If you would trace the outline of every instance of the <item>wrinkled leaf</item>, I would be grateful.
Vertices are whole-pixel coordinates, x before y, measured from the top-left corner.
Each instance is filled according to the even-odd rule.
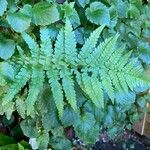
[[[35,4],[33,8],[33,22],[37,25],[44,25],[42,26],[48,25],[55,22],[59,20],[59,13],[57,9],[56,5],[45,2],[40,2],[36,4]]]
[[[8,4],[6,0],[0,0],[0,16],[2,16],[4,12],[4,10],[5,12],[7,8],[7,4]]]
[[[9,39],[2,39],[4,40],[0,40],[0,58],[5,59],[5,60],[9,58],[13,55],[15,47],[15,42],[13,40]]]
[[[22,32],[29,28],[31,20],[32,19],[28,16],[20,12],[16,12],[14,13],[9,13],[7,17],[7,20],[8,22],[11,26],[16,32]]]

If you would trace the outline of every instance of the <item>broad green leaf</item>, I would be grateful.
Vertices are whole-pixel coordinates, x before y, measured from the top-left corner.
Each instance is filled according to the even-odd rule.
[[[9,13],[7,17],[7,20],[8,22],[11,26],[16,32],[22,32],[29,28],[31,20],[31,18],[27,15],[24,14],[20,12],[17,12],[13,13]]]
[[[46,113],[46,114],[42,116],[42,124],[44,128],[46,131],[50,131],[50,130],[59,126],[60,125],[58,121],[58,117],[56,112],[50,112]]]
[[[114,1],[111,0],[112,4],[114,4],[115,7],[117,11],[118,15],[119,18],[123,18],[127,17],[128,7],[127,5],[129,4],[125,1],[119,0],[112,0]]]
[[[19,142],[18,145],[18,150],[25,150],[25,149]]]
[[[7,4],[8,4],[6,0],[0,0],[0,16],[2,16],[6,10],[7,8]]]
[[[13,68],[9,63],[5,62],[1,62],[0,65],[0,74],[6,78],[9,79],[14,80],[14,78],[15,72]]]
[[[7,82],[11,81],[9,80],[14,80],[15,71],[14,70],[12,66],[6,62],[2,62],[1,64],[0,62],[0,77],[1,81],[0,79],[0,85],[3,86],[7,84]]]
[[[18,145],[16,144],[8,144],[10,145],[5,145],[0,147],[0,150],[17,150],[18,149]]]
[[[4,59],[5,60],[9,58],[13,55],[15,47],[15,42],[13,40],[9,39],[1,39],[0,42],[0,58]]]
[[[128,10],[128,15],[130,18],[137,19],[140,17],[140,12],[138,8],[134,5],[130,4],[129,11]]]
[[[78,3],[84,8],[88,3],[89,5],[90,0],[78,0]]]
[[[71,143],[68,139],[61,138],[59,137],[55,137],[51,139],[50,142],[51,143],[53,148],[57,150],[71,150],[71,146],[72,148]]]
[[[38,136],[38,130],[36,127],[35,129],[36,123],[32,118],[32,120],[30,119],[26,120],[28,119],[24,120],[23,120],[20,125],[23,132],[25,136],[32,138],[34,138]]]
[[[96,24],[99,25],[103,25],[101,24],[109,25],[110,23],[110,17],[109,10],[103,3],[99,2],[94,2],[89,5],[91,6],[86,9],[86,15],[90,22],[91,20],[91,22]]]
[[[74,124],[79,117],[79,114],[73,111],[74,110],[68,107],[66,109],[65,107],[64,113],[61,119],[61,121],[64,127],[70,126]]]
[[[95,116],[90,113],[87,113],[87,112],[75,122],[74,126],[77,136],[82,140],[89,144],[94,143],[98,137],[99,133],[99,127],[96,123],[96,121],[94,117]]]
[[[24,5],[22,9],[20,11],[21,13],[26,15],[30,17],[31,15],[32,17],[32,6],[28,4],[27,4],[25,5]]]
[[[47,147],[49,142],[49,133],[44,131],[42,131],[36,139],[37,141],[38,147],[40,150],[44,150],[48,148]]]
[[[72,15],[74,7],[74,2],[70,2],[72,3],[64,3],[62,6],[62,10],[63,10],[66,17],[68,17]]]
[[[16,143],[16,141],[11,137],[4,135],[0,134],[0,146],[2,146]]]
[[[33,22],[37,25],[44,25],[42,26],[48,25],[55,22],[59,20],[59,13],[57,9],[56,5],[48,3],[49,2],[38,2],[40,3],[35,4],[33,8]]]

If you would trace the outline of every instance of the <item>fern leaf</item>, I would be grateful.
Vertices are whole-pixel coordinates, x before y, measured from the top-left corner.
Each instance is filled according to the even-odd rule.
[[[3,101],[3,105],[5,105],[10,102],[12,101],[15,96],[21,89],[26,83],[29,79],[30,76],[29,73],[26,68],[21,68],[20,72],[16,75],[15,80],[15,81],[10,87],[6,94],[4,96],[2,100]]]
[[[25,55],[22,48],[21,48],[18,44],[17,49],[22,60],[25,61]]]
[[[96,102],[96,106],[100,108],[104,108],[104,100],[102,86],[101,82],[99,81],[97,77],[93,76],[91,77],[92,89],[93,90],[95,95],[96,95],[98,102],[97,104]]]
[[[127,64],[132,53],[132,51],[131,51],[127,53],[120,59],[120,61],[116,64],[115,68],[118,70],[122,70],[122,68],[124,68],[126,64]]]
[[[116,91],[122,91],[122,89],[118,78],[116,70],[115,71],[113,70],[109,70],[108,74],[113,85]]]
[[[56,106],[58,110],[58,111],[60,118],[63,114],[64,104],[63,98],[64,100],[63,94],[62,87],[60,83],[59,84],[59,80],[60,80],[58,71],[54,69],[51,69],[47,71],[47,75],[49,79],[49,83],[51,87],[52,92],[54,101],[55,101]]]
[[[64,44],[65,48],[65,58],[66,62],[70,64],[71,62],[71,64],[75,64],[75,62],[77,55],[76,46],[75,35],[71,24],[69,20],[70,19],[66,19],[66,24],[64,29],[65,39],[65,46]]]
[[[39,55],[39,47],[35,40],[30,36],[26,33],[24,33],[26,32],[22,33],[22,36],[25,42],[27,43],[29,48],[30,48],[31,52],[31,56],[33,59],[33,61],[37,62]]]
[[[104,27],[104,25],[101,26],[91,33],[90,37],[88,38],[82,48],[80,53],[79,53],[78,57],[80,61],[80,63],[85,64],[85,62],[84,62],[86,58],[88,58],[95,48],[98,41],[99,36],[101,33]]]
[[[28,96],[26,100],[27,110],[27,114],[28,116],[34,114],[34,105],[42,88],[43,86],[44,78],[44,74],[43,70],[40,69],[42,68],[34,67],[32,70],[31,82],[29,91]]]
[[[48,29],[45,27],[44,27],[40,29],[41,44],[40,45],[40,61],[39,59],[40,64],[44,65],[42,66],[47,66],[49,63],[51,59],[53,50],[52,47],[51,39],[50,38]]]
[[[88,75],[85,71],[82,75],[82,79],[84,87],[84,89],[82,89],[86,92],[84,93],[87,93],[90,98],[95,105],[96,106],[99,108],[104,108],[104,101],[102,89],[102,85],[101,84],[96,77],[92,77],[88,76]]]
[[[124,77],[124,73],[120,72],[118,72],[117,77],[118,75],[119,82],[122,88],[125,92],[128,92],[128,86],[126,81]]]
[[[74,87],[74,82],[69,71],[67,69],[63,68],[62,69],[60,73],[62,78],[63,91],[64,90],[66,98],[68,102],[75,111],[77,111],[77,110],[76,95]]]
[[[16,107],[17,111],[22,118],[25,118],[26,106],[25,101],[20,97],[18,97],[15,102],[16,102]]]
[[[14,102],[9,102],[1,108],[3,109],[3,112],[5,112],[6,117],[9,121],[11,119],[13,111],[14,112],[15,111]],[[0,112],[2,112],[1,109]]]
[[[86,61],[89,64],[87,65],[94,66],[101,66],[106,65],[109,60],[114,52],[115,48],[115,45],[118,38],[118,35],[114,36],[116,37],[111,37],[107,39],[103,42],[99,44],[99,46],[95,49],[91,55],[90,54]]]
[[[100,74],[102,84],[103,88],[106,92],[110,98],[112,102],[113,103],[114,103],[115,93],[114,95],[114,90],[111,79],[108,73],[104,71],[101,71]]]
[[[110,66],[110,69],[116,69],[115,66],[118,62],[118,60],[119,62],[122,56],[122,52],[123,54],[124,48],[122,47],[118,49],[114,51],[114,52],[111,56],[109,60],[110,61],[105,62],[106,66]]]
[[[65,50],[64,45],[64,29],[62,28],[59,32],[58,36],[57,37],[56,44],[55,42],[54,56],[55,62],[58,62],[59,64],[59,62],[64,56],[64,48]]]

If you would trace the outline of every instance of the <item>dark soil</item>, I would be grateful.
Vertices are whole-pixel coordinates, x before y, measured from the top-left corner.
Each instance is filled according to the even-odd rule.
[[[133,131],[125,130],[123,134],[118,138],[114,140],[109,140],[109,138],[105,135],[100,135],[100,137],[98,141],[92,146],[89,148],[88,148],[79,140],[77,140],[77,144],[75,146],[74,150],[150,150],[150,139],[144,136],[142,136],[137,133]]]
[[[150,150],[150,139],[147,138],[147,137],[139,135],[139,134],[133,131],[126,130],[120,138],[121,139],[116,140],[115,142],[113,141],[106,141],[106,142],[100,138],[95,144],[92,148],[94,150]]]

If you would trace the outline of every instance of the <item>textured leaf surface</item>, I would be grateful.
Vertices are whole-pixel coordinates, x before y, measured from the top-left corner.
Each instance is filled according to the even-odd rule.
[[[83,7],[85,7],[88,3],[89,5],[90,0],[78,0],[78,3]]]
[[[15,42],[13,40],[9,39],[2,39],[4,40],[0,40],[0,56],[1,58],[6,60],[6,59],[10,58],[13,54],[15,49]]]
[[[8,22],[11,26],[16,32],[22,32],[29,28],[31,20],[32,19],[28,16],[20,12],[16,12],[14,13],[9,13],[7,17],[7,20]]]
[[[42,26],[48,25],[55,22],[59,20],[59,13],[56,7],[56,5],[48,3],[49,2],[40,2],[36,4],[35,4],[33,8],[33,22],[37,25],[44,25]]]
[[[74,126],[77,136],[83,140],[89,143],[94,143],[92,142],[96,141],[96,140],[98,136],[99,127],[100,126],[96,125],[96,121],[94,117],[91,113],[86,113],[86,114],[76,121]]]
[[[109,10],[105,5],[100,2],[94,2],[92,3],[91,3],[89,8],[86,9],[86,15],[89,20],[93,23],[97,24],[98,25],[103,25],[101,24],[109,25],[110,23],[110,17]]]
[[[0,0],[0,16],[2,16],[4,12],[5,10],[6,12],[8,2],[5,0]]]

